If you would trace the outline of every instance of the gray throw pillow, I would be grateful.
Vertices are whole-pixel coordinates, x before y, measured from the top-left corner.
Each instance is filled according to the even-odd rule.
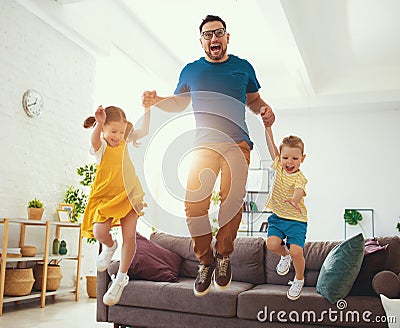
[[[335,246],[327,256],[320,270],[316,287],[317,292],[323,296],[332,304],[333,304],[347,296],[350,291],[357,276],[360,270],[364,255],[364,239],[361,233],[351,238],[346,240]]]

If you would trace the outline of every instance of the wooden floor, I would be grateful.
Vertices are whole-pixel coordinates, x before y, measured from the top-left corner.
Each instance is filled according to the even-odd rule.
[[[0,319],[0,328],[34,328],[38,327],[43,328],[65,327],[88,328],[93,328],[97,327],[102,328],[112,328],[114,324],[108,323],[96,323],[96,299],[88,298],[85,294],[81,294],[80,301],[75,302],[73,296],[68,295],[64,296],[57,296],[54,301],[52,298],[47,298],[45,307],[40,309],[40,300],[31,301],[20,304],[6,303],[3,309],[3,315]]]

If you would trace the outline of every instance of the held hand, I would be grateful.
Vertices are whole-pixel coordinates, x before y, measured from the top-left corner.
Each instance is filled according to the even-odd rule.
[[[287,198],[284,202],[286,202],[293,206],[299,213],[303,213],[302,212],[300,208],[296,202],[291,198]]]
[[[261,117],[263,121],[264,126],[269,127],[271,127],[275,120],[275,115],[272,110],[269,106],[262,106],[260,110]]]
[[[100,124],[104,124],[106,119],[106,113],[103,107],[100,105],[97,109],[95,113],[95,117],[97,122]]]
[[[157,98],[157,94],[156,91],[152,90],[154,91],[144,91],[142,97],[142,103],[143,107],[148,108],[155,105],[156,103]]]

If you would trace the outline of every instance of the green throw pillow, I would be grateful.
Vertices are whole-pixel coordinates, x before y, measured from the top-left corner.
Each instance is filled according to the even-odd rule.
[[[364,255],[364,238],[361,233],[335,246],[327,256],[320,270],[316,287],[317,292],[326,298],[329,302],[333,304],[347,296],[351,289],[361,267]]]

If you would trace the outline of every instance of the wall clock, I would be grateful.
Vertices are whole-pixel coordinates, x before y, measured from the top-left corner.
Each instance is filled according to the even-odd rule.
[[[41,115],[43,108],[43,100],[42,95],[38,92],[32,89],[28,89],[30,90],[25,91],[23,95],[22,102],[23,107],[27,115],[31,117],[36,117]]]

